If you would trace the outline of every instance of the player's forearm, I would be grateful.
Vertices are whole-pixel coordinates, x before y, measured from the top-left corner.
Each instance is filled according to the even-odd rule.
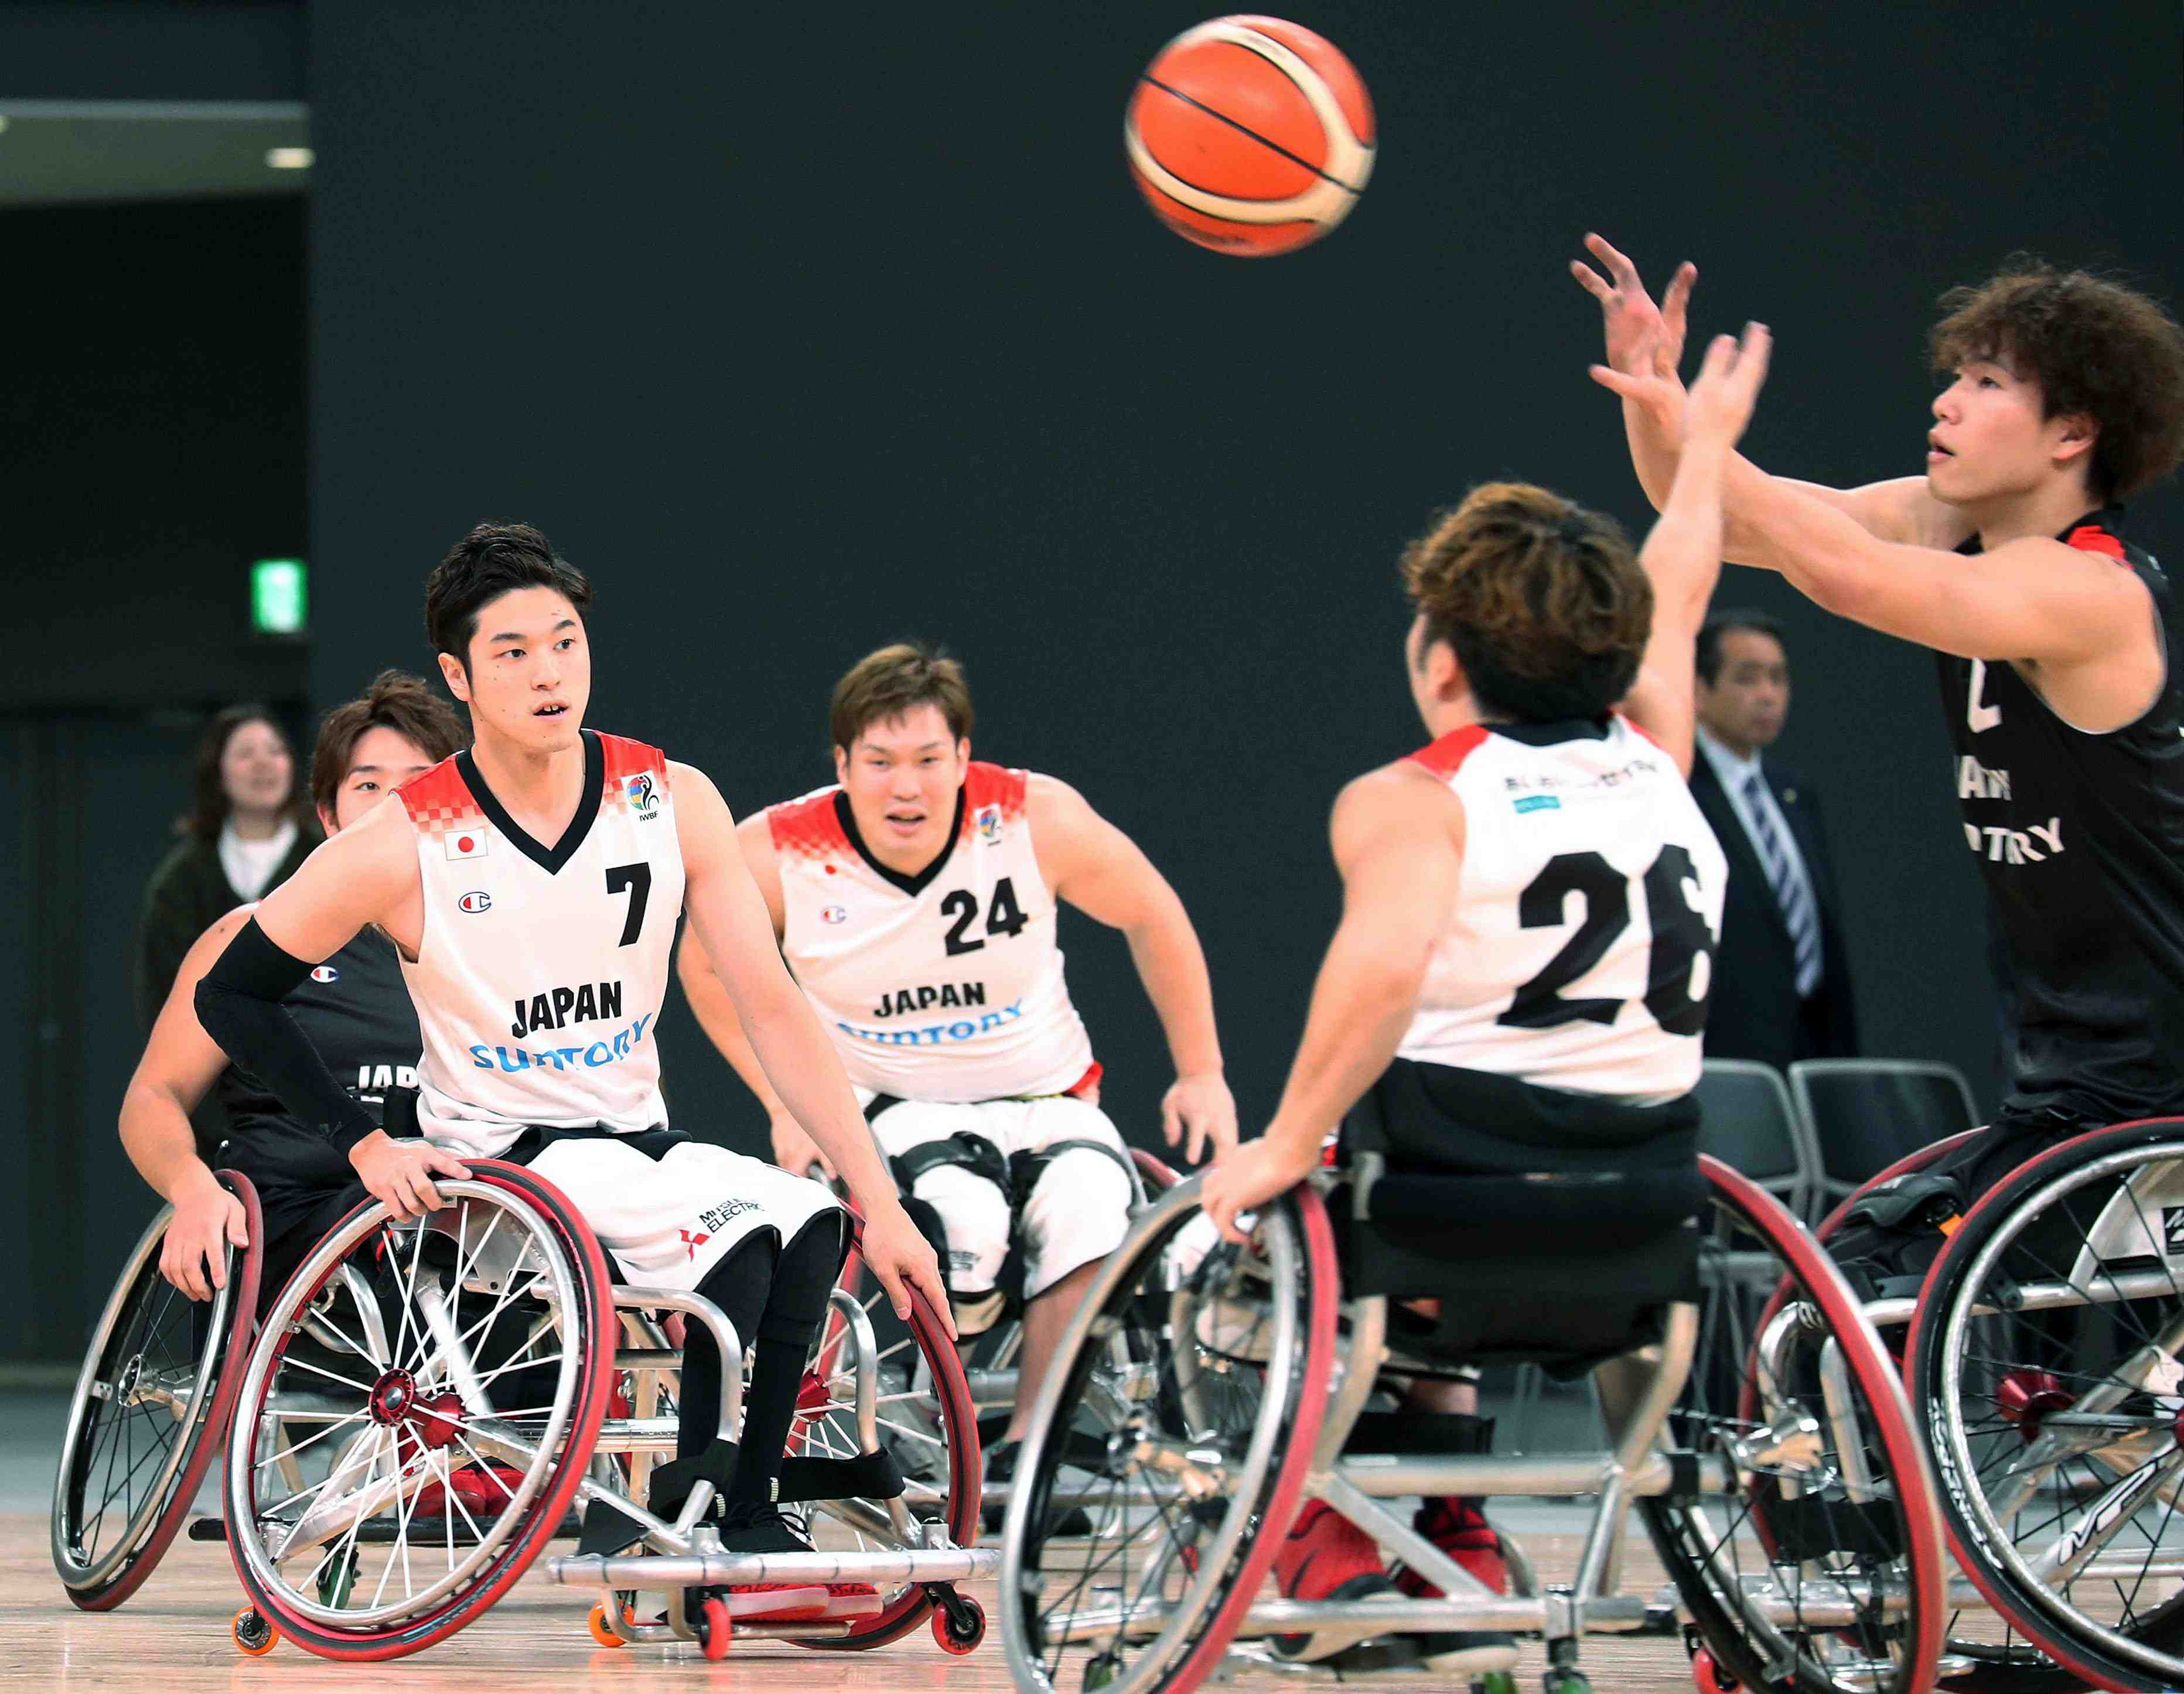
[[[1627,399],[1623,404],[1624,423],[1633,466],[1643,490],[1658,513],[1666,508],[1680,460],[1680,420]]]
[[[127,1156],[145,1181],[167,1202],[178,1202],[189,1190],[214,1184],[212,1173],[198,1155],[192,1126],[180,1099],[167,1089],[132,1080],[125,1095],[119,1122],[120,1136]]]
[[[1657,618],[1674,619],[1676,628],[1696,627],[1719,576],[1723,539],[1723,492],[1726,472],[1725,455],[1720,449],[1701,449],[1686,452],[1680,459],[1669,497],[1641,550],[1641,563],[1654,588]]]
[[[1359,940],[1347,940],[1339,933],[1314,989],[1305,1034],[1267,1139],[1285,1158],[1316,1157],[1321,1144],[1392,1062],[1416,1007],[1424,961],[1390,961]]]
[[[1219,1073],[1223,1069],[1208,972],[1201,945],[1178,900],[1171,894],[1167,911],[1124,932],[1140,978],[1161,1021],[1178,1077]]]
[[[881,1156],[830,1039],[801,994],[791,985],[766,1008],[751,1010],[743,1023],[755,1055],[780,1103],[811,1137],[850,1186],[853,1200],[869,1215],[877,1206],[896,1200],[896,1186]]]
[[[737,1075],[755,1095],[771,1119],[788,1110],[771,1084],[723,984],[710,969],[694,969],[686,965],[680,974],[687,1000],[700,1027]]]

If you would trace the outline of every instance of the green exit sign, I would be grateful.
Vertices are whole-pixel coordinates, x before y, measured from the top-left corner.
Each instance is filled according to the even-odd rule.
[[[251,571],[251,603],[253,631],[261,634],[295,635],[305,632],[308,613],[307,566],[302,560],[276,559],[255,561]]]

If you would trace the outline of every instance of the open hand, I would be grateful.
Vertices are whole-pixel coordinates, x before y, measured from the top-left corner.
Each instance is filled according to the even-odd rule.
[[[1230,1090],[1218,1071],[1179,1077],[1164,1095],[1162,1106],[1163,1134],[1167,1145],[1173,1148],[1188,1136],[1185,1155],[1188,1162],[1197,1163],[1209,1151],[1217,1156],[1237,1145],[1237,1112]]]
[[[1597,234],[1587,234],[1584,244],[1608,272],[1605,278],[1581,259],[1570,262],[1573,276],[1602,305],[1607,366],[1626,376],[1652,375],[1675,382],[1685,341],[1688,302],[1696,278],[1696,265],[1685,260],[1674,272],[1661,304],[1657,305],[1647,293],[1632,262]]]
[[[1725,334],[1715,337],[1708,348],[1700,374],[1690,390],[1684,410],[1683,437],[1685,447],[1716,448],[1724,452],[1734,448],[1748,424],[1766,375],[1771,352],[1771,333],[1763,323],[1747,323],[1741,342]]]

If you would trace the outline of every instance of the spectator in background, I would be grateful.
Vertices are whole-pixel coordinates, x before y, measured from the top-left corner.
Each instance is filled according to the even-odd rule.
[[[192,806],[174,825],[181,841],[157,867],[146,890],[140,922],[134,995],[140,1023],[148,1030],[165,1000],[183,959],[204,929],[236,906],[255,900],[292,875],[323,837],[298,791],[293,755],[283,730],[265,707],[237,705],[215,716],[197,748]]]
[[[1852,993],[1833,871],[1812,784],[1801,773],[1761,756],[1782,732],[1791,697],[1789,666],[1780,626],[1762,611],[1723,610],[1709,615],[1696,640],[1697,748],[1689,785],[1728,857],[1729,878],[1705,1039],[1707,1056],[1755,1060],[1782,1068],[1795,1060],[1853,1056],[1858,1050]]]

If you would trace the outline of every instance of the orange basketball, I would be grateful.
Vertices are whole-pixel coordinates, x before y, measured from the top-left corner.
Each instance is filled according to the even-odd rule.
[[[1370,97],[1355,70],[1338,49],[1310,30],[1271,17],[1235,14],[1203,23],[1170,41],[1141,74],[1127,109],[1124,138],[1134,181],[1157,217],[1184,237],[1214,250],[1243,257],[1291,252],[1320,237],[1345,218],[1367,185],[1374,161],[1376,131]]]

